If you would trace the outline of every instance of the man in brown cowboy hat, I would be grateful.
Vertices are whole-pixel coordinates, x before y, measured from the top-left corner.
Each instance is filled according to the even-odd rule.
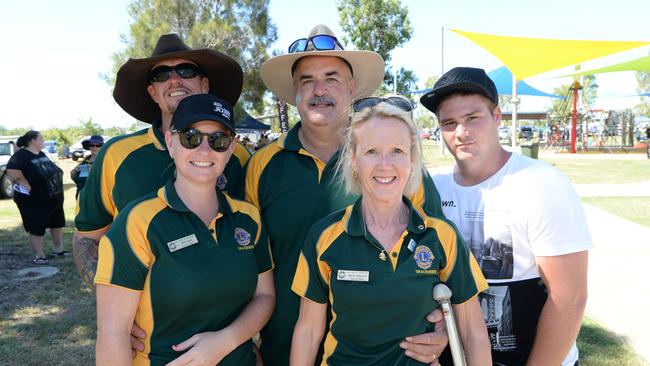
[[[319,25],[314,27],[307,38],[299,39],[290,46],[288,54],[269,59],[262,65],[261,76],[266,86],[281,99],[297,107],[301,120],[291,130],[253,155],[246,168],[246,199],[259,208],[270,238],[275,265],[276,307],[271,320],[261,332],[262,339],[261,350],[266,365],[288,365],[292,333],[299,314],[300,298],[290,290],[299,254],[310,226],[319,219],[354,202],[356,197],[347,197],[334,181],[335,169],[345,130],[349,127],[349,111],[353,100],[373,93],[382,83],[385,63],[377,53],[368,51],[345,51],[327,26]],[[408,356],[422,362],[437,362],[435,355],[439,355],[446,344],[446,335],[443,329],[436,332],[407,338],[401,345]],[[432,214],[441,212],[439,197],[431,181],[427,181],[420,190],[423,205]],[[430,320],[441,320],[440,312],[430,315]]]
[[[118,212],[131,201],[161,186],[174,175],[173,162],[165,148],[164,132],[169,130],[173,113],[180,100],[190,95],[208,92],[233,105],[238,101],[243,86],[243,74],[240,65],[227,55],[210,49],[191,49],[175,34],[160,36],[151,57],[141,59],[129,59],[118,71],[113,95],[116,102],[129,114],[140,121],[151,123],[150,128],[115,138],[103,146],[96,159],[85,186],[80,193],[75,220],[76,232],[73,238],[73,249],[78,268],[85,282],[92,288],[97,260],[97,243],[110,226]],[[242,194],[243,178],[243,166],[251,155],[238,144],[218,183],[219,188],[237,196]]]

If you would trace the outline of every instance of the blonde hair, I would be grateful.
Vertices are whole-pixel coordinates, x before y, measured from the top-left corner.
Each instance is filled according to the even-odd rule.
[[[405,111],[398,107],[386,102],[382,102],[372,107],[367,107],[358,112],[355,112],[351,118],[351,123],[346,132],[343,145],[337,165],[336,173],[346,193],[351,194],[361,194],[361,188],[357,178],[353,175],[353,171],[351,162],[357,146],[358,138],[354,132],[364,123],[375,117],[391,117],[397,119],[406,125],[409,129],[411,140],[411,147],[410,151],[412,166],[412,170],[404,190],[404,195],[411,196],[417,192],[421,181],[424,167],[422,157],[422,145],[419,134],[419,130],[413,120],[411,111]]]

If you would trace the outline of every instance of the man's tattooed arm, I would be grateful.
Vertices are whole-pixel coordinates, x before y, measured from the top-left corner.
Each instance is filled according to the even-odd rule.
[[[73,237],[73,252],[77,268],[83,280],[90,289],[94,290],[95,286],[93,281],[97,270],[98,254],[98,243],[104,231],[100,232],[82,233],[76,232]]]

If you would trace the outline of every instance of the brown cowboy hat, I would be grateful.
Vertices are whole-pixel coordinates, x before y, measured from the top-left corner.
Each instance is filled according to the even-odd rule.
[[[303,52],[299,52],[282,55],[267,60],[261,67],[261,77],[265,85],[280,99],[295,106],[296,92],[293,82],[292,68],[296,61],[303,57],[310,56],[331,56],[338,57],[346,61],[351,67],[355,84],[353,99],[356,99],[373,94],[383,81],[384,73],[384,61],[380,55],[371,51],[345,51],[337,44],[333,50],[316,50],[313,46],[313,42],[308,42],[308,48]],[[311,30],[307,39],[317,35],[327,35],[335,37],[330,28],[325,25],[319,24]]]
[[[147,91],[148,84],[147,74],[155,64],[165,59],[180,58],[192,61],[201,67],[209,81],[210,88],[209,93],[235,106],[240,96],[243,84],[243,73],[239,64],[229,56],[211,49],[198,49],[194,50],[189,47],[175,34],[168,34],[160,37],[150,58],[136,59],[131,58],[118,70],[113,95],[115,100],[128,114],[141,121],[150,123],[156,118],[160,116],[160,108],[152,99]]]

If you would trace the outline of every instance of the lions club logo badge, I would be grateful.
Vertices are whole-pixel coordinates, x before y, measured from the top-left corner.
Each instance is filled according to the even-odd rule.
[[[249,233],[243,229],[241,228],[235,228],[234,235],[236,241],[240,246],[244,247],[249,245],[250,243],[251,237]]]
[[[228,182],[228,181],[225,175],[221,174],[217,179],[216,185],[219,190],[224,190]]]
[[[425,270],[429,269],[432,265],[434,259],[434,255],[430,248],[424,245],[420,245],[415,248],[414,255],[414,259],[418,267]]]

